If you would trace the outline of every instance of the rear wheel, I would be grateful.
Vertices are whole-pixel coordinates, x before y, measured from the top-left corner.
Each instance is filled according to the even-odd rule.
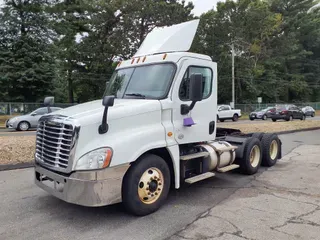
[[[239,116],[236,114],[234,114],[232,120],[233,121],[238,121]]]
[[[262,120],[266,120],[267,118],[266,114],[265,116],[264,114],[262,117]]]
[[[305,120],[306,119],[306,115],[304,113],[301,118],[301,120]]]
[[[262,146],[262,165],[265,166],[270,167],[276,164],[277,161],[279,157],[280,151],[280,141],[277,135],[275,134],[270,134],[268,133],[263,135],[261,142]]]
[[[261,142],[262,136],[263,138],[264,133],[260,132],[255,132],[257,133],[253,133],[252,136],[253,137],[258,138]]]
[[[255,118],[250,117],[251,122],[252,121],[256,119]]]
[[[244,148],[244,151],[242,159],[239,159],[239,161],[240,167],[243,173],[249,175],[255,174],[258,170],[261,164],[262,160],[261,141],[257,138],[253,137],[248,139]]]
[[[276,122],[278,120],[276,119],[272,119],[273,122]]]
[[[315,113],[313,112],[311,115],[311,117],[315,117]]]
[[[223,122],[224,122],[224,119],[221,119],[218,121]]]
[[[122,197],[123,203],[126,209],[131,213],[135,215],[142,216],[147,215],[156,211],[162,206],[166,199],[168,195],[170,187],[170,171],[168,166],[166,162],[160,157],[156,155],[151,154],[147,154],[142,157],[133,164],[130,168],[125,176],[123,181],[122,192]]]

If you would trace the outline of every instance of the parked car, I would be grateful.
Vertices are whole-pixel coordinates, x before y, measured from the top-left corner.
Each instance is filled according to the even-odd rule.
[[[278,121],[276,120],[282,119],[288,121],[295,119],[305,120],[305,115],[303,111],[301,109],[294,105],[278,105],[280,106],[276,106],[275,113],[271,116],[273,122]]]
[[[256,109],[256,110],[250,113],[249,118],[251,120],[259,119],[266,120],[267,118],[271,118],[273,112],[275,112],[275,107],[269,107],[261,109]]]
[[[31,128],[36,128],[38,124],[38,119],[39,121],[40,117],[48,113],[48,109],[45,107],[41,107],[43,108],[39,108],[32,112],[28,114],[20,116],[16,116],[6,121],[6,128],[11,129],[15,129],[19,131],[26,131],[30,129]],[[52,112],[57,111],[62,109],[63,108],[55,107],[51,107],[51,110]]]
[[[303,113],[304,111],[305,116],[308,116],[315,117],[315,109],[310,106],[305,106],[307,107],[302,108]]]
[[[238,121],[238,120],[241,116],[241,110],[239,109],[233,109],[228,105],[219,105],[218,108],[217,119],[221,121],[219,122],[224,122],[224,120],[229,120],[227,119],[234,121]]]

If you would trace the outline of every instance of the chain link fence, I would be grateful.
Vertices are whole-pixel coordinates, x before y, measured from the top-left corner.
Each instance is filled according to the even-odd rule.
[[[0,102],[0,115],[21,115],[29,113],[41,107],[44,107],[43,103],[26,103],[8,102]],[[68,103],[55,103],[54,106],[64,108],[76,105],[76,103],[72,104]]]
[[[257,109],[262,108],[273,107],[277,105],[286,105],[286,103],[272,103],[264,104],[260,104],[256,103],[258,104],[235,104],[235,108],[238,109],[242,109],[240,110],[244,113],[249,113]],[[301,108],[306,106],[310,106],[314,108],[316,110],[320,110],[320,102],[316,102],[310,103],[306,102],[308,103],[287,103],[288,104],[292,104],[297,106]]]
[[[6,102],[0,102],[0,115],[20,115],[29,113],[37,109],[37,108],[44,107],[42,103],[28,103]],[[249,113],[259,108],[274,107],[272,106],[279,105],[276,103],[270,103],[266,104],[235,104],[235,108],[238,109],[242,109],[240,110],[244,113]],[[310,106],[314,108],[316,110],[320,110],[320,102],[314,102],[312,103],[292,103],[295,105],[299,107]],[[77,104],[75,102],[74,104],[68,103],[56,103],[53,105],[57,107],[66,108]],[[279,103],[282,104],[284,103]]]

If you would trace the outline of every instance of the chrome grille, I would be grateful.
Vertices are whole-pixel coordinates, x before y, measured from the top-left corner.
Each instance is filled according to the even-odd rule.
[[[39,123],[37,130],[36,145],[36,159],[41,162],[52,167],[66,169],[68,166],[72,148],[74,132],[72,125],[59,122],[47,121],[43,121]]]

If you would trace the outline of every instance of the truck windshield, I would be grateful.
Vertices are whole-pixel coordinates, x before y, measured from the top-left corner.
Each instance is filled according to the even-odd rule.
[[[165,98],[167,94],[174,76],[175,70],[175,65],[171,63],[166,63],[164,64],[157,64],[130,68],[122,69],[115,71],[111,78],[104,94],[104,96],[113,95],[117,98],[132,98],[155,99],[160,99]]]

